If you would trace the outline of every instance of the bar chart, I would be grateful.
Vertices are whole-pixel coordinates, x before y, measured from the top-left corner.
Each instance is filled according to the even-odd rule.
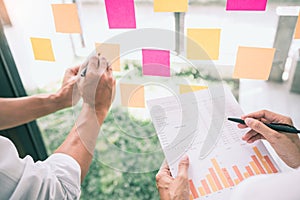
[[[158,106],[161,108],[151,113],[155,127],[165,155],[170,167],[171,174],[175,177],[178,173],[178,166],[180,159],[183,155],[188,155],[190,161],[189,172],[190,200],[199,200],[203,199],[210,200],[229,199],[235,187],[241,182],[247,178],[261,174],[272,174],[280,171],[268,150],[262,141],[257,141],[251,144],[242,140],[242,136],[250,130],[244,129],[239,129],[236,124],[227,120],[227,116],[242,116],[243,112],[229,89],[224,89],[224,96],[216,90],[216,96],[211,96],[209,90],[198,91],[193,94],[196,96],[196,102],[190,101],[189,96],[181,95],[181,103],[179,107],[176,98],[162,98],[150,102],[149,107]],[[216,127],[215,122],[222,122],[222,127]],[[198,113],[194,112],[196,104],[198,107]],[[224,113],[219,112],[220,109],[224,109]],[[164,123],[164,128],[160,128],[162,123]],[[197,120],[197,126],[193,123]],[[214,115],[213,111],[218,111]],[[214,107],[211,103],[214,102]],[[191,114],[196,113],[196,115]]]
[[[222,167],[216,158],[210,158],[210,164],[212,166],[208,168],[206,173],[200,181],[201,184],[195,185],[192,179],[189,180],[190,189],[191,193],[190,196],[190,200],[197,199],[203,196],[207,196],[209,195],[227,188],[231,188],[237,185],[242,181],[247,178],[255,175],[264,174],[268,174],[277,173],[278,169],[268,155],[263,155],[257,146],[252,147],[253,154],[250,155],[249,162],[244,166],[234,164],[229,167]]]

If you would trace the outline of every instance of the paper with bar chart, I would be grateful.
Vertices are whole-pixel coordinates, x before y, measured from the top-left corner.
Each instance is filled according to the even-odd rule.
[[[279,169],[264,145],[260,140],[252,144],[248,144],[240,139],[248,130],[239,129],[236,124],[227,120],[227,116],[234,116],[238,117],[243,114],[241,109],[229,89],[225,87],[222,93],[212,92],[212,89],[208,90],[202,90],[192,93],[183,94],[176,97],[172,97],[150,100],[147,103],[149,110],[163,150],[173,175],[177,175],[178,162],[183,155],[188,154],[190,161],[189,175],[190,193],[190,200],[206,198],[210,200],[217,199],[229,199],[231,192],[235,186],[245,179],[254,175],[277,173]],[[210,126],[216,125],[216,120],[222,120],[222,125],[216,132],[220,135],[214,140],[208,140],[207,137],[211,132]],[[206,157],[202,158],[198,157],[202,148],[206,142],[211,142],[212,149]],[[212,102],[218,102],[216,105]]]

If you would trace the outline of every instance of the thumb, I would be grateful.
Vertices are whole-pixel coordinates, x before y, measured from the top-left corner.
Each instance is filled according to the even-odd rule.
[[[268,140],[275,136],[278,133],[265,125],[265,124],[258,120],[251,118],[247,118],[246,117],[245,122],[247,126],[263,136]]]
[[[187,155],[186,154],[181,160],[178,167],[178,176],[186,177],[187,179],[188,175],[189,161],[189,159]]]

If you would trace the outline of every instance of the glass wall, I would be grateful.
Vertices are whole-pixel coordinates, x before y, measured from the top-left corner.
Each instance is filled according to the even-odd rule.
[[[52,14],[51,3],[70,3],[74,1],[42,0],[3,0],[11,23],[5,25],[5,33],[24,85],[28,94],[45,93],[55,92],[59,89],[64,72],[69,67],[81,64],[94,49],[96,43],[103,43],[114,41],[131,31],[141,31],[145,29],[161,29],[175,32],[175,13],[157,13],[153,11],[153,2],[149,0],[135,0],[136,30],[120,29],[109,29],[106,14],[104,0],[76,0],[82,30],[82,34],[65,34],[56,32]],[[185,46],[179,56],[175,50],[175,37],[170,39],[172,47],[171,52],[171,72],[172,78],[168,79],[161,78],[151,79],[169,87],[145,85],[145,99],[148,99],[171,95],[173,84],[183,80],[188,84],[201,84],[206,85],[216,79],[211,75],[209,67],[215,67],[221,76],[224,83],[230,86],[236,98],[240,100],[242,108],[247,112],[265,108],[281,112],[295,118],[299,126],[300,119],[298,103],[300,99],[298,94],[290,94],[289,89],[292,75],[285,78],[286,82],[280,83],[232,79],[232,75],[238,46],[273,47],[276,34],[278,30],[278,21],[280,16],[279,7],[286,6],[300,6],[300,1],[284,1],[268,0],[267,11],[259,12],[226,12],[225,7],[226,1],[190,0],[188,10],[183,17],[184,21],[180,28],[186,36],[186,28],[221,28],[221,34],[219,59],[209,62],[199,62],[203,68],[194,69],[185,57]],[[82,199],[158,199],[155,182],[155,175],[164,158],[159,142],[149,116],[148,108],[128,108],[121,105],[121,91],[117,91],[117,98],[102,128],[102,133],[99,137],[93,163],[87,176],[82,186]],[[80,108],[80,102],[76,107],[63,110],[42,118],[38,120],[49,155],[61,144],[73,125]],[[121,72],[114,72],[119,88],[121,83],[134,83],[143,84],[145,80],[141,73],[142,59],[141,47],[124,53],[120,55]],[[34,59],[30,38],[47,38],[51,40],[55,58],[55,62],[40,61]],[[299,41],[292,40],[285,72],[292,74],[293,64],[298,58]],[[270,103],[274,96],[285,96],[284,103],[275,100]],[[264,91],[265,96],[260,100],[253,100],[253,96],[259,95]],[[142,38],[131,39],[129,42],[135,43]]]

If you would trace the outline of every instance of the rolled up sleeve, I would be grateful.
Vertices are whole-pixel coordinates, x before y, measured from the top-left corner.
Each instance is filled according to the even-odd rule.
[[[24,163],[24,170],[10,199],[79,199],[80,193],[80,167],[78,163],[71,157],[65,154],[52,154],[48,159],[34,163],[31,157],[28,156],[23,159]]]

